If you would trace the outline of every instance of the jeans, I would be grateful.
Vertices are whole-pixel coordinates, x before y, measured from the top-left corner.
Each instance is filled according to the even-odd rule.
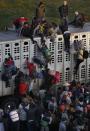
[[[25,121],[20,121],[20,131],[27,131],[27,122]]]
[[[17,122],[13,122],[9,125],[10,129],[9,131],[19,131],[20,129],[20,124],[18,120]]]
[[[49,127],[47,126],[45,127],[41,127],[41,130],[39,131],[49,131]]]
[[[75,69],[75,74],[77,74],[78,69],[81,62],[82,64],[83,60],[77,59],[76,65],[74,69]]]
[[[32,122],[28,122],[28,131],[36,131],[36,126],[35,121],[30,121]]]
[[[3,122],[0,122],[0,131],[5,131]]]
[[[59,131],[66,131],[66,124],[65,126],[64,122],[60,122],[59,125]]]

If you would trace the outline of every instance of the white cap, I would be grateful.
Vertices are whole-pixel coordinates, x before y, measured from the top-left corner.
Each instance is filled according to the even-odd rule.
[[[75,11],[75,15],[78,15],[80,13],[77,11]]]
[[[64,85],[65,87],[70,86],[70,83],[66,82]]]
[[[83,112],[83,107],[77,106],[76,105],[76,110],[79,111]]]

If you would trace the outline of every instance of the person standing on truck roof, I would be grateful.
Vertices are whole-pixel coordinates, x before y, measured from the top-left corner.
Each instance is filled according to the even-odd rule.
[[[41,0],[37,8],[36,9],[36,16],[38,20],[42,20],[45,16],[45,3],[42,1]]]
[[[79,27],[83,28],[85,21],[85,17],[83,13],[78,13],[80,12],[76,11],[75,12],[74,20],[71,22],[69,23],[71,24],[75,26],[75,27]]]
[[[62,4],[59,8],[59,11],[60,17],[62,20],[65,19],[68,21],[68,4],[66,0],[64,0],[63,6]]]

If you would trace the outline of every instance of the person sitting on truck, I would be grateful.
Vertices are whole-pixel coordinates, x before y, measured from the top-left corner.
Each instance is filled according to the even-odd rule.
[[[42,1],[41,0],[37,8],[36,9],[36,17],[37,19],[42,20],[45,16],[45,3]]]
[[[15,27],[16,31],[18,31],[24,24],[24,23],[29,21],[28,18],[22,17],[18,17],[20,18],[15,19],[13,23]]]
[[[79,27],[83,28],[85,21],[85,17],[83,13],[79,13],[78,11],[75,11],[75,16],[73,21],[69,23],[71,24],[75,26],[75,27]]]
[[[47,22],[44,18],[41,22],[40,20],[39,22],[35,29],[34,28],[33,36],[40,36],[41,38],[41,43],[43,40],[45,35],[45,31],[47,23]]]
[[[22,27],[20,34],[21,35],[26,37],[30,37],[30,27],[31,27],[28,22],[25,22],[23,26]]]

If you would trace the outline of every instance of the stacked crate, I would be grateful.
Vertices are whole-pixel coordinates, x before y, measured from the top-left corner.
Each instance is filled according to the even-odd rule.
[[[87,32],[88,37],[87,38],[87,48],[89,55],[86,63],[86,67],[87,77],[87,82],[89,82],[90,80],[90,32]]]
[[[62,35],[58,35],[56,39],[56,43],[55,44],[56,48],[54,49],[56,49],[55,53],[56,55],[55,60],[56,58],[55,62],[56,62],[55,66],[55,70],[60,72],[61,77],[60,78],[60,82],[63,83],[64,81],[64,76],[63,78],[64,71],[64,67],[63,63],[64,59],[63,58],[64,54],[63,49],[64,51],[64,45],[63,36]]]

